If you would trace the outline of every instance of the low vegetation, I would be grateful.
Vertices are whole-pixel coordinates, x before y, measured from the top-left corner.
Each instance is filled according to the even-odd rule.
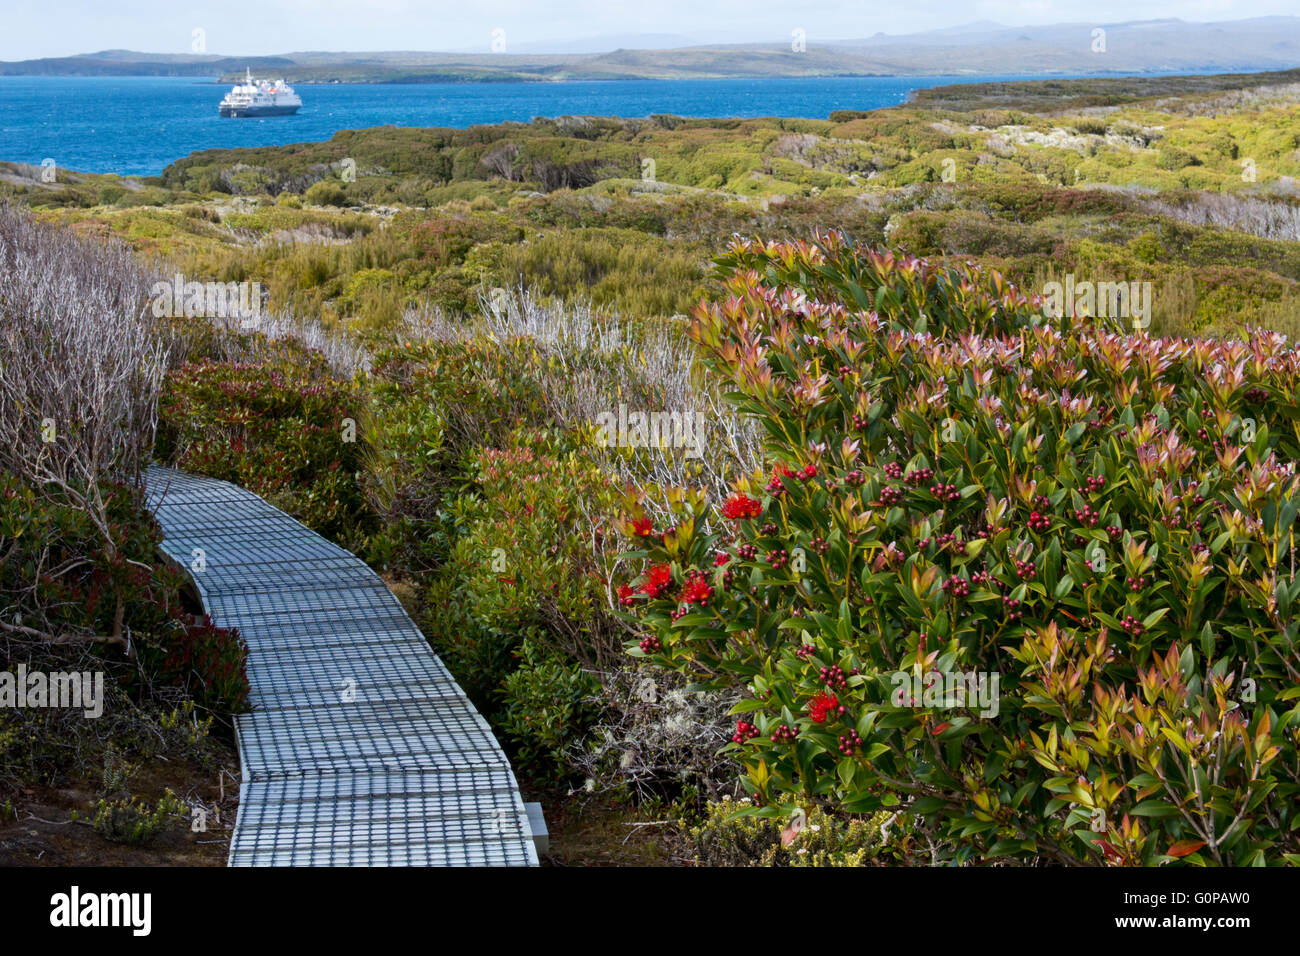
[[[66,260],[62,285],[7,269],[2,401],[13,410],[0,503],[6,630],[45,655],[71,645],[121,667],[118,698],[132,720],[172,721],[169,744],[197,761],[214,746],[201,722],[242,707],[239,638],[189,616],[180,573],[159,563],[139,492],[139,469],[154,459],[242,484],[363,557],[391,583],[510,752],[526,786],[553,806],[600,804],[658,831],[676,860],[723,865],[1296,863],[1296,593],[1291,532],[1297,509],[1294,333],[1297,297],[1294,89],[1267,77],[1147,87],[1069,86],[1070,102],[1019,88],[938,92],[906,107],[813,120],[559,119],[458,130],[367,129],[293,147],[196,153],[148,182],[66,174],[53,188],[12,175],[5,188],[31,212],[4,214],[5,254]],[[57,290],[70,284],[100,298],[95,313],[132,330],[58,353],[61,382],[93,382],[77,370],[113,367],[130,387],[46,397],[39,343],[69,335]],[[258,284],[265,296],[253,316],[155,317],[150,289],[179,275],[186,281]],[[54,449],[40,440],[45,417],[76,424],[82,407],[103,408],[94,428],[56,427]],[[1110,288],[1053,314],[1050,289]],[[626,425],[633,412],[678,426],[651,438]],[[11,779],[67,766],[37,750]],[[0,742],[50,732],[0,723]],[[966,677],[937,697],[933,674]],[[105,741],[78,759],[103,765]],[[182,743],[175,710],[197,731]]]
[[[152,456],[158,405],[168,358],[167,333],[141,322],[139,305],[150,279],[126,249],[39,225],[11,209],[0,209],[0,442],[0,638],[6,674],[83,674],[83,707],[24,707],[9,699],[0,710],[0,790],[33,794],[36,787],[67,788],[97,778],[104,767],[175,762],[202,776],[215,770],[229,752],[229,738],[208,735],[216,718],[229,733],[229,715],[245,707],[244,648],[237,634],[214,626],[185,592],[186,576],[158,557],[159,530],[143,504],[142,475]],[[116,809],[104,818],[105,833],[146,836],[153,823],[125,824]],[[119,789],[131,774],[113,773],[104,793]]]

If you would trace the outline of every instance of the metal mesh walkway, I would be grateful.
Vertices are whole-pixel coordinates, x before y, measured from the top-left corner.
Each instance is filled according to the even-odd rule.
[[[361,561],[251,493],[226,482],[154,466],[147,477],[148,502],[165,534],[163,550],[189,571],[215,624],[239,628],[248,645],[252,712],[235,718],[242,772],[239,810],[229,856],[230,866],[261,865],[536,865],[538,860],[527,815],[511,768],[490,730],[381,579]]]

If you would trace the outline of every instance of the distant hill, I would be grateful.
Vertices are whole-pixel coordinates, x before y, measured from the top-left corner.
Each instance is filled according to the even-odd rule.
[[[1100,77],[1003,82],[974,82],[933,87],[915,91],[908,105],[922,108],[958,111],[1012,109],[1020,111],[1057,114],[1113,107],[1165,97],[1183,97],[1300,84],[1300,69],[1257,73],[1178,76]]]
[[[1300,17],[1280,16],[1210,23],[1193,23],[1169,19],[1108,24],[1078,23],[1033,27],[1009,27],[986,21],[903,36],[880,35],[858,40],[830,40],[808,35],[801,50],[793,37],[767,43],[721,44],[650,49],[630,45],[603,52],[581,52],[599,40],[572,41],[567,52],[539,52],[523,47],[501,54],[469,52],[300,52],[258,57],[140,53],[116,50],[66,57],[0,63],[0,75],[145,75],[216,76],[229,81],[247,69],[278,74],[298,83],[358,82],[525,81],[590,79],[963,74],[982,75],[1005,73],[1049,75],[1282,70],[1300,66]]]
[[[295,60],[281,56],[245,57],[157,54],[115,50],[67,57],[8,62],[0,60],[0,75],[71,75],[88,76],[111,75],[210,76],[238,72],[242,74],[246,67],[258,71],[287,72],[295,67]]]
[[[878,36],[865,40],[843,42],[840,46],[873,52],[912,64],[921,61],[952,63],[958,71],[991,72],[1166,72],[1176,70],[1211,72],[1252,69],[1288,69],[1300,65],[1300,17],[1276,16],[1210,23],[1191,23],[1176,19],[1168,19],[1114,23],[1081,22],[1033,27],[1011,27],[985,22],[902,36]],[[1104,39],[1104,52],[1094,51],[1095,40]],[[1104,30],[1104,37],[1093,37],[1096,29]]]

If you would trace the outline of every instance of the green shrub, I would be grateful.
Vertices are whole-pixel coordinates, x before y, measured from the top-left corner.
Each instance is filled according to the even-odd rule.
[[[810,812],[796,811],[788,820],[756,815],[747,798],[739,803],[728,801],[709,804],[702,823],[688,828],[688,834],[694,845],[697,863],[710,866],[731,867],[852,867],[870,865],[884,852],[891,838],[905,833],[906,825],[899,814],[882,811],[870,817],[834,815],[815,805]]]
[[[609,612],[604,583],[608,575],[601,557],[602,524],[615,512],[616,489],[588,453],[546,433],[520,429],[498,448],[482,447],[468,454],[460,492],[443,501],[445,519],[432,535],[446,550],[425,590],[429,637],[455,673],[469,682],[469,693],[491,717],[510,697],[506,681],[516,665],[514,652],[523,636],[558,660],[569,661],[594,670],[613,666],[622,658],[620,633]]]
[[[1104,120],[1087,118],[1083,118],[1073,121],[1074,128],[1078,133],[1104,136],[1107,131],[1107,125]]]
[[[0,566],[0,590],[16,596],[32,593],[32,585],[39,581],[40,604],[19,598],[8,611],[13,621],[26,620],[46,631],[109,635],[119,626],[131,633],[136,675],[123,675],[130,687],[155,681],[184,690],[200,705],[236,713],[245,707],[248,691],[244,668],[246,650],[236,630],[214,627],[209,619],[198,620],[186,613],[179,594],[186,581],[185,572],[157,560],[161,532],[136,491],[123,485],[109,485],[107,514],[118,534],[117,554],[106,553],[97,530],[79,509],[61,506],[6,474],[0,472],[0,546],[7,558]],[[51,559],[76,573],[50,575]]]
[[[427,401],[423,390],[410,390],[381,378],[371,380],[371,404],[362,423],[366,441],[365,458],[359,481],[366,508],[378,519],[363,548],[368,561],[382,568],[398,568],[410,572],[426,571],[445,558],[445,550],[437,550],[436,527],[443,494],[451,480],[451,461],[445,443],[446,422],[436,404]]]
[[[672,246],[661,239],[631,230],[592,229],[560,234],[553,233],[540,236],[527,244],[511,245],[502,254],[502,283],[509,287],[531,287],[543,294],[564,298],[589,297],[594,303],[638,315],[670,315],[684,312],[703,294],[703,257],[689,247]]]
[[[1165,251],[1157,235],[1153,232],[1147,231],[1129,241],[1128,247],[1134,258],[1143,263],[1152,264],[1165,256]]]
[[[356,384],[337,377],[319,354],[284,344],[258,360],[235,365],[203,359],[170,371],[159,411],[158,456],[188,470],[233,482],[265,497],[321,534],[343,542],[358,541],[368,528],[362,515],[362,498],[357,476],[361,467],[362,439],[357,425],[361,404]]]
[[[850,246],[834,234],[813,245],[737,242],[720,262],[729,298],[698,310],[692,332],[712,368],[735,386],[738,406],[765,426],[774,469],[740,483],[718,517],[699,492],[672,496],[673,529],[657,532],[637,513],[623,523],[647,569],[618,593],[653,631],[631,653],[742,693],[734,750],[756,803],[774,818],[787,799],[822,801],[854,814],[901,808],[948,842],[957,861],[1013,856],[1072,862],[1242,864],[1300,862],[1296,823],[1300,583],[1294,579],[1291,529],[1300,506],[1300,416],[1290,399],[1300,384],[1300,364],[1280,336],[1262,333],[1243,343],[1155,339],[1082,322],[1051,321],[995,274],[968,265],[954,270]]]
[[[345,187],[338,183],[330,181],[321,181],[309,187],[303,195],[303,201],[309,205],[341,207],[353,204]]]
[[[118,800],[101,799],[96,805],[92,824],[95,831],[110,841],[135,845],[146,845],[168,830],[178,825],[187,816],[188,808],[169,788],[152,808],[148,802],[134,797]]]
[[[1157,164],[1161,169],[1173,171],[1200,164],[1199,159],[1185,150],[1171,146],[1159,150]]]
[[[567,752],[584,734],[599,710],[594,703],[600,685],[575,663],[567,662],[525,637],[519,651],[520,665],[505,680],[505,704],[499,725],[515,748],[517,765],[535,776],[561,780],[570,775]]]
[[[612,513],[618,496],[610,479],[600,473],[589,450],[571,447],[543,433],[518,434],[502,449],[482,448],[470,458],[470,472],[477,484],[477,493],[460,497],[448,510],[463,530],[450,558],[464,584],[476,617],[488,627],[521,630],[530,625],[543,625],[553,645],[567,655],[593,665],[615,656],[619,643],[599,640],[606,603],[603,584],[605,576],[593,550],[591,524]]]

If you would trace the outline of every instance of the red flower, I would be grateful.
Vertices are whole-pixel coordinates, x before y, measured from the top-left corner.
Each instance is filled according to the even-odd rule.
[[[775,496],[778,496],[784,492],[783,477],[792,477],[794,473],[783,463],[777,463],[774,468],[771,479],[766,487],[768,493]]]
[[[713,589],[702,576],[696,576],[687,582],[681,597],[686,604],[698,604],[702,606],[706,605],[713,593]]]
[[[810,717],[818,724],[824,723],[829,715],[839,709],[839,701],[834,694],[826,692],[820,692],[809,702],[808,709]]]
[[[713,563],[715,567],[723,566],[731,561],[731,556],[724,552],[716,555]]]
[[[747,519],[759,517],[763,509],[760,502],[740,493],[735,493],[729,497],[723,506],[722,511],[723,516],[729,519]]]
[[[620,602],[623,606],[631,606],[634,602],[633,598],[636,592],[632,587],[625,585],[618,588],[618,595]]]
[[[632,519],[630,523],[633,533],[638,536],[648,536],[652,534],[652,525],[649,517],[640,517],[642,518]]]
[[[641,589],[649,598],[657,598],[671,581],[672,573],[669,565],[654,565],[647,574],[646,580]]]

